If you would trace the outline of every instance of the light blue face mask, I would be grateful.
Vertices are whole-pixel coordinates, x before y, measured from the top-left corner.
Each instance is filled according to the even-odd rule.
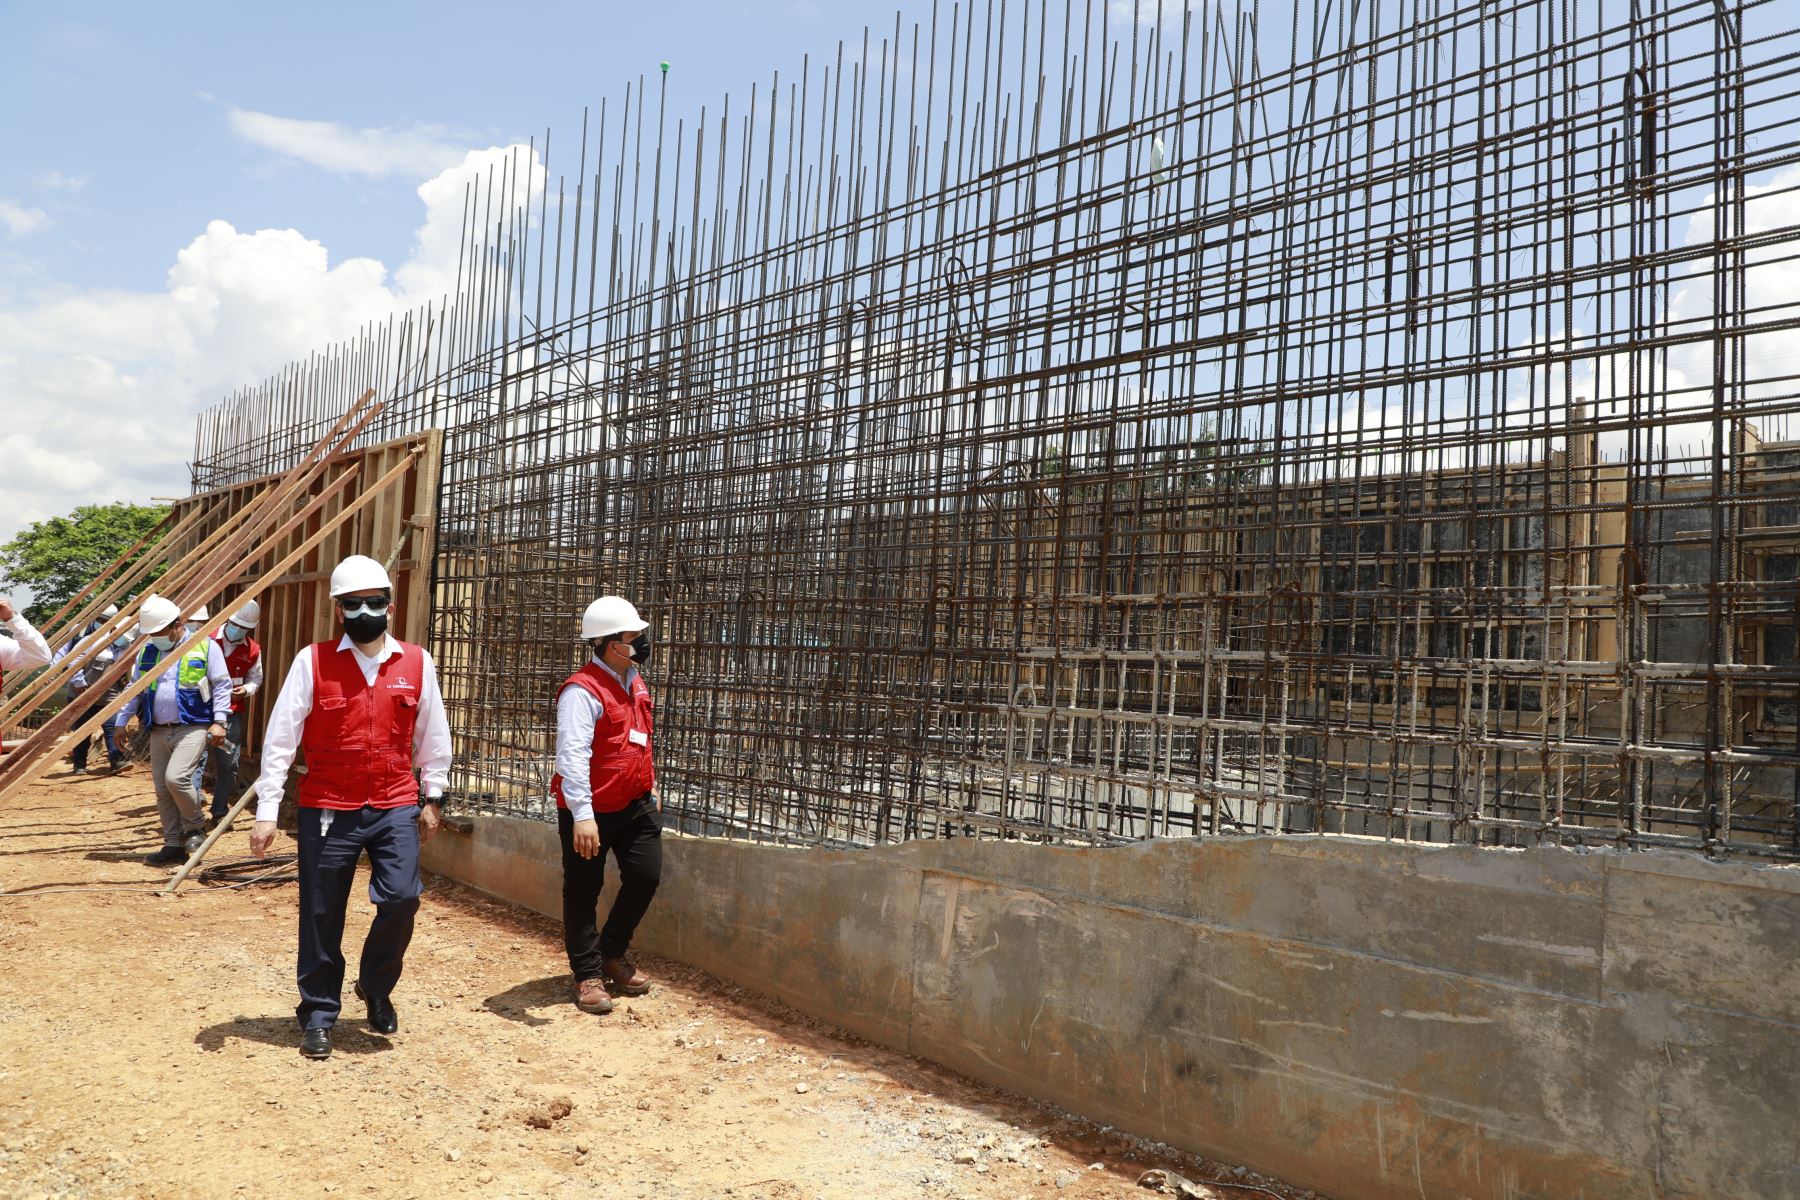
[[[223,633],[226,639],[234,644],[243,642],[249,635],[249,630],[235,624],[227,623],[224,627]]]
[[[177,644],[177,640],[173,637],[158,635],[147,638],[148,643],[161,653],[167,653]]]

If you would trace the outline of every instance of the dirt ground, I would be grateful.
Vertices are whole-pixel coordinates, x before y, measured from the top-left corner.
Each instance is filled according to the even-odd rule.
[[[301,1059],[294,1019],[295,886],[191,886],[172,899],[153,894],[169,873],[137,861],[158,844],[149,781],[141,768],[121,777],[70,777],[59,770],[0,810],[0,1196],[11,1197],[700,1197],[767,1198],[905,1196],[996,1198],[1151,1196],[1136,1183],[1152,1167],[1225,1182],[1217,1197],[1310,1196],[1099,1129],[855,1039],[678,964],[644,957],[656,989],[598,1018],[573,1008],[556,925],[443,880],[430,878],[397,1001],[401,1030],[390,1039],[369,1033],[361,1004],[349,996],[328,1062]],[[345,939],[352,963],[372,912],[359,886]],[[224,837],[208,864],[248,857],[246,830]]]

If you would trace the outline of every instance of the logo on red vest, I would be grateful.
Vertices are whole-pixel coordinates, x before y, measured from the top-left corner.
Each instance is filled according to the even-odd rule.
[[[397,676],[386,685],[391,690],[415,690],[415,685],[410,682],[404,675]]]

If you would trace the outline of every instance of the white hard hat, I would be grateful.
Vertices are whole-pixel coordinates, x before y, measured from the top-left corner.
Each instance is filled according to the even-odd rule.
[[[257,601],[251,600],[245,602],[230,618],[231,622],[247,629],[252,629],[256,628],[260,619],[260,606]]]
[[[204,603],[188,616],[190,620],[199,621],[204,621],[210,619],[210,614],[207,606]]]
[[[109,604],[103,611],[101,615],[104,619],[109,619],[118,615],[120,610],[116,604]]]
[[[341,561],[331,574],[329,586],[332,597],[377,589],[392,590],[392,584],[385,568],[374,559],[361,555],[353,555]]]
[[[622,633],[636,633],[648,628],[648,623],[641,619],[637,610],[629,601],[617,596],[604,596],[592,602],[585,610],[581,620],[581,637],[586,640]]]
[[[174,623],[182,619],[181,609],[174,602],[155,594],[149,594],[141,603],[138,615],[138,633],[143,636],[160,633]]]

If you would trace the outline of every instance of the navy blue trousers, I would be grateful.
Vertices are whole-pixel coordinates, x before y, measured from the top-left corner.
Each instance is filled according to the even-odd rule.
[[[338,811],[299,808],[299,941],[297,978],[301,999],[296,1011],[302,1028],[332,1027],[340,1011],[345,962],[341,945],[347,904],[360,858],[366,851],[371,868],[369,897],[377,912],[362,948],[358,977],[366,994],[377,999],[388,998],[400,976],[422,890],[419,871],[418,806],[414,804],[397,808]],[[329,811],[329,829],[321,832],[322,818]]]

